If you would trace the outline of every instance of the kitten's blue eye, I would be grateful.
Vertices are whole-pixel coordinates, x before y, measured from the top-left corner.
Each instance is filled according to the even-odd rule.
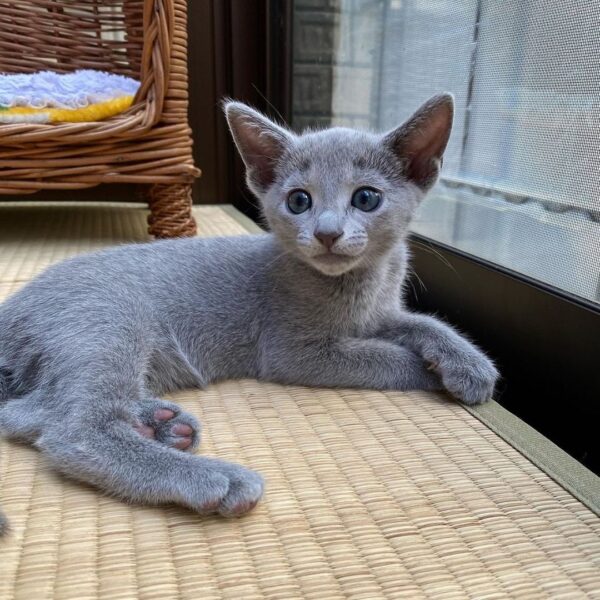
[[[300,214],[310,209],[312,205],[312,201],[310,195],[306,191],[302,190],[296,190],[291,192],[287,200],[287,205],[290,211],[295,214]]]
[[[381,204],[381,194],[378,192],[370,188],[361,188],[354,192],[351,201],[351,205],[366,213],[374,210]]]

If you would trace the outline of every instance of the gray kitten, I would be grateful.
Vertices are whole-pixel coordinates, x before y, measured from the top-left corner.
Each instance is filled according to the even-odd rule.
[[[407,123],[384,135],[337,128],[297,136],[241,103],[226,103],[228,124],[247,168],[247,183],[259,199],[272,233],[230,238],[172,240],[120,247],[70,259],[47,270],[0,306],[0,432],[35,444],[60,471],[129,500],[146,503],[178,503],[199,512],[236,516],[251,510],[263,494],[262,476],[242,466],[193,454],[200,440],[200,423],[175,404],[159,399],[167,390],[204,386],[218,380],[249,377],[289,384],[399,390],[444,388],[467,405],[490,399],[498,373],[486,356],[452,329],[432,317],[410,313],[401,304],[407,258],[406,236],[411,218],[423,196],[436,180],[451,128],[453,108],[451,95],[439,95],[426,102]]]

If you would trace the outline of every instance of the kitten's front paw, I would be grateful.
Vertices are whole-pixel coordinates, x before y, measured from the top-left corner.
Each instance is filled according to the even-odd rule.
[[[446,357],[443,361],[436,365],[432,365],[435,371],[439,373],[445,388],[457,399],[468,405],[474,405],[489,401],[492,397],[499,374],[492,362],[482,353],[474,349],[469,353],[462,353],[450,358]]]

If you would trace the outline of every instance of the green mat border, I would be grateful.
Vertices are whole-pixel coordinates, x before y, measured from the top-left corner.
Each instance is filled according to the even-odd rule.
[[[518,451],[596,514],[600,517],[600,478],[559,447],[536,430],[494,401],[472,407],[463,407]]]

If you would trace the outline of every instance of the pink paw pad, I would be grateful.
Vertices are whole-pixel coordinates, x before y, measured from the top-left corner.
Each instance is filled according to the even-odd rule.
[[[158,408],[152,412],[152,416],[150,420],[145,423],[140,422],[134,423],[134,428],[142,437],[155,440],[180,450],[186,450],[194,444],[195,429],[190,425],[179,421],[184,414],[179,414],[172,410],[167,408]],[[176,417],[179,417],[174,423],[169,422]]]
[[[193,430],[191,426],[184,424],[180,423],[176,423],[171,429],[171,433],[175,435],[188,437],[193,434]]]
[[[172,410],[168,409],[157,409],[154,413],[154,418],[158,421],[164,421],[169,420],[173,418],[175,414]]]
[[[173,447],[178,448],[176,449],[184,450],[188,448],[192,443],[192,438],[190,437],[181,437],[183,438],[177,440],[173,443]]]

